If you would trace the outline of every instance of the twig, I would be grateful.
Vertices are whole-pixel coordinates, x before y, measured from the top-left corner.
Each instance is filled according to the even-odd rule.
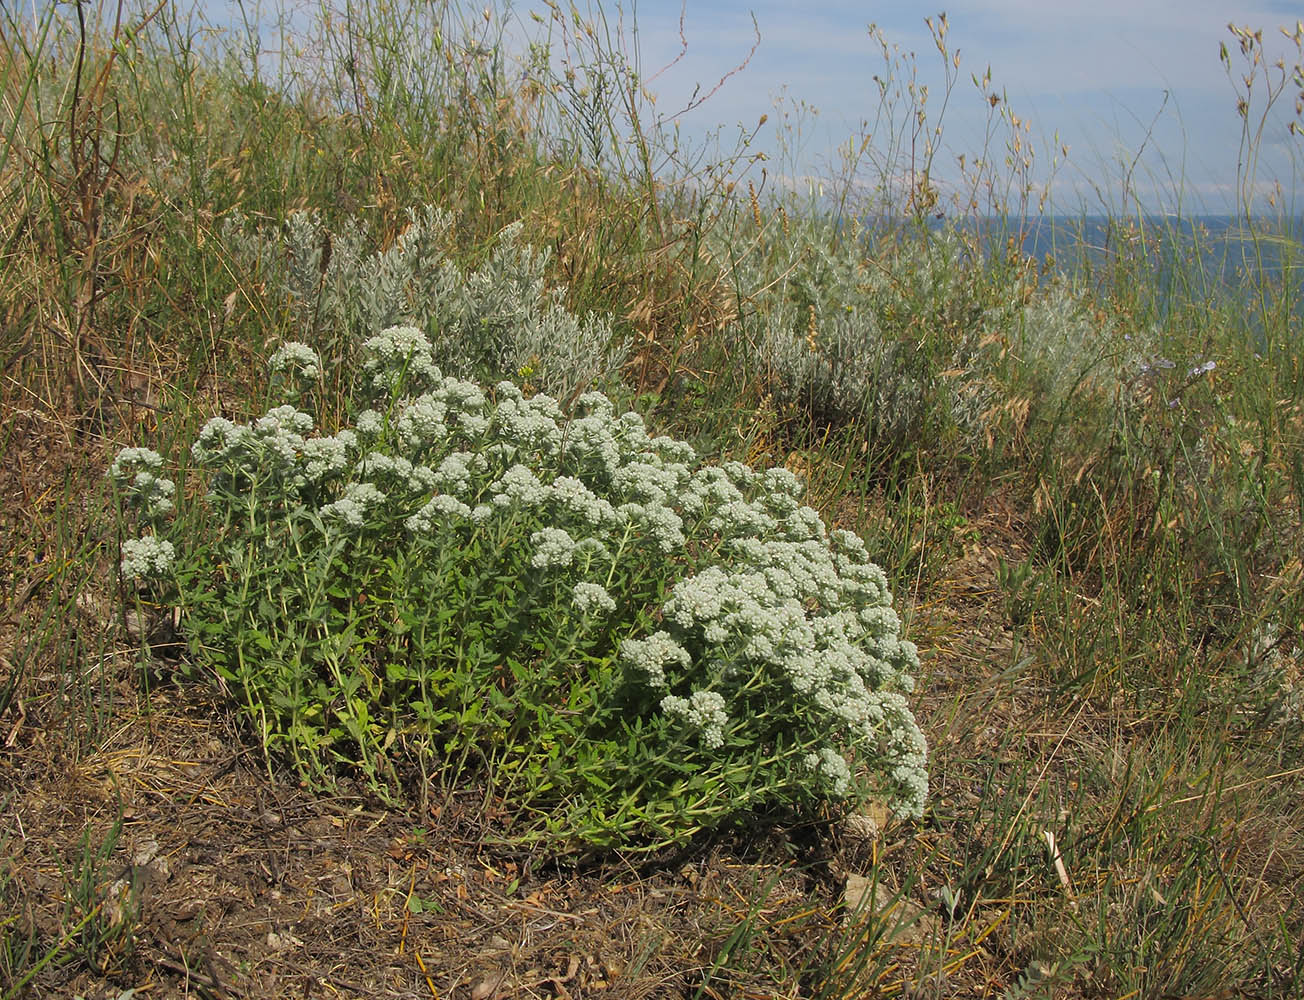
[[[224,1000],[230,996],[217,978],[209,962],[210,974],[206,975],[195,970],[183,961],[176,960],[165,954],[161,954],[153,958],[154,963],[177,974],[184,976],[189,981],[194,982],[211,990],[220,998]]]

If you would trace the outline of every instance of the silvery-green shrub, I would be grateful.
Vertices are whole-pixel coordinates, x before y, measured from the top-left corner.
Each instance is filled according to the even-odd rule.
[[[1043,410],[1053,414],[1069,397],[1086,393],[1114,402],[1130,403],[1147,371],[1147,358],[1159,353],[1159,338],[1153,329],[1123,332],[1107,322],[1065,278],[1058,276],[1044,282],[1012,318],[1011,334],[1023,376],[1023,387]]]
[[[533,248],[522,240],[522,225],[514,224],[501,233],[484,263],[466,273],[444,252],[450,240],[451,216],[428,205],[408,212],[408,224],[388,248],[373,249],[360,226],[350,220],[331,233],[313,212],[292,212],[278,234],[249,230],[246,220],[237,214],[227,220],[223,237],[239,262],[287,302],[300,340],[322,346],[331,357],[352,357],[364,340],[393,325],[415,326],[427,337],[441,370],[460,377],[484,379],[521,378],[540,390],[565,399],[581,388],[614,384],[628,349],[603,316],[576,317],[565,307],[563,290],[546,288],[545,275],[550,251]]]
[[[761,373],[766,388],[778,401],[809,415],[817,424],[838,425],[859,421],[886,444],[916,441],[943,420],[974,441],[983,434],[983,413],[992,400],[981,355],[983,334],[1009,325],[1016,302],[992,302],[983,289],[973,249],[954,231],[902,236],[884,254],[874,255],[868,241],[849,232],[837,237],[825,227],[811,221],[778,240],[735,261],[736,280],[750,307],[731,332],[733,348],[750,358],[750,370]]]

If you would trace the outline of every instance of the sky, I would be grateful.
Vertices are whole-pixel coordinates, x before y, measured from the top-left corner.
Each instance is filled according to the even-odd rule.
[[[1294,33],[1304,8],[1298,0],[955,0],[932,7],[899,0],[784,2],[777,0],[691,0],[635,4],[577,0],[579,17],[616,34],[657,100],[650,110],[692,146],[718,130],[722,150],[732,149],[740,128],[754,133],[747,151],[767,156],[745,176],[759,182],[761,166],[770,190],[831,191],[850,180],[857,193],[908,182],[911,109],[919,106],[898,89],[913,74],[919,87],[928,86],[928,125],[914,143],[916,177],[926,139],[936,147],[930,177],[946,209],[974,197],[973,164],[985,157],[997,189],[1014,208],[1020,191],[1058,211],[1224,213],[1247,194],[1261,211],[1270,197],[1298,215],[1304,208],[1293,195],[1304,136],[1288,134],[1302,90],[1288,78],[1304,59],[1298,40],[1282,37],[1282,26]],[[1276,60],[1283,58],[1288,80],[1256,143],[1253,170],[1246,159],[1237,104],[1250,68],[1228,23],[1262,31],[1263,61],[1250,95],[1248,123],[1257,127]],[[504,37],[517,42],[550,29],[557,59],[559,36],[544,0],[468,0],[462,5],[474,19],[485,2],[505,21]],[[232,15],[236,2],[198,0],[215,22]],[[946,10],[946,56],[939,53],[925,18],[937,25]],[[838,153],[849,141],[862,151],[854,171]],[[1011,152],[1018,163],[1031,159],[1017,177],[1003,164]],[[381,0],[326,0],[337,7]],[[1219,58],[1221,44],[1227,45],[1231,73]],[[711,96],[685,114],[694,94]],[[892,81],[884,102],[876,79]],[[971,79],[990,71],[990,81],[978,88]],[[954,81],[947,98],[946,66]],[[321,0],[297,0],[313,10]]]
[[[947,59],[940,55],[924,19],[931,11],[914,3],[832,0],[800,5],[769,0],[689,0],[684,9],[685,56],[654,81],[660,111],[675,109],[698,83],[710,90],[724,73],[747,57],[759,30],[760,42],[749,63],[686,120],[691,132],[709,122],[750,125],[767,112],[773,125],[794,121],[796,101],[819,109],[802,117],[801,151],[787,171],[789,182],[829,182],[839,175],[838,145],[867,132],[861,122],[874,123],[881,103],[874,77],[884,78],[884,53],[868,32],[872,21],[899,58],[913,54],[919,82],[929,87],[927,110],[936,116],[946,88],[943,65],[950,64],[956,79],[944,112],[933,173],[939,187],[956,194],[969,190],[958,169],[959,154],[1004,162],[1011,113],[1022,122],[1021,157],[1034,153],[1027,183],[1038,195],[1045,190],[1061,210],[1150,210],[1219,213],[1235,205],[1242,152],[1237,83],[1248,68],[1228,22],[1262,31],[1263,52],[1273,77],[1275,60],[1284,58],[1288,76],[1302,54],[1278,29],[1295,30],[1304,5],[1268,0],[1251,4],[1189,0],[954,0],[931,15],[935,26],[945,8]],[[1279,181],[1288,201],[1304,139],[1288,133],[1301,89],[1290,81],[1265,126],[1253,179],[1259,206]],[[638,8],[640,50],[645,68],[668,64],[681,49],[678,6],[649,3]],[[1262,114],[1267,81],[1261,69],[1251,94],[1250,121]],[[888,149],[893,128],[880,123],[869,130]],[[991,69],[991,84],[979,90],[971,79]],[[1227,44],[1233,79],[1220,59],[1220,43]],[[869,165],[870,178],[891,169]],[[905,115],[898,104],[897,132]],[[994,122],[994,142],[984,139]],[[990,95],[1003,98],[993,110]],[[890,160],[879,147],[879,163]]]

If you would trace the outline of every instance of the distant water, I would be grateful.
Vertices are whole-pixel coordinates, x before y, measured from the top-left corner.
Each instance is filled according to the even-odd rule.
[[[1244,218],[1231,215],[1205,215],[1180,218],[1160,215],[1123,219],[1100,216],[1044,216],[1021,219],[930,219],[929,228],[935,232],[949,226],[980,235],[982,248],[989,253],[1004,252],[1012,238],[1017,241],[1023,254],[1041,263],[1052,257],[1055,271],[1095,273],[1145,251],[1155,264],[1171,267],[1201,262],[1207,275],[1225,284],[1239,284],[1243,280],[1304,278],[1304,216],[1274,220],[1257,219],[1248,224]],[[864,226],[865,232],[874,233],[900,225],[900,221],[881,220]]]
[[[1132,220],[1121,220],[1098,217],[1065,218],[1045,217],[1028,220],[1023,224],[1022,252],[1040,261],[1050,254],[1068,266],[1085,263],[1095,268],[1109,263],[1112,258],[1137,252],[1143,240],[1151,244],[1161,261],[1176,262],[1202,260],[1224,281],[1235,280],[1239,273],[1258,273],[1271,279],[1280,277],[1285,267],[1299,267],[1304,257],[1304,219],[1286,219],[1278,221],[1255,221],[1248,225],[1244,219],[1228,215],[1211,215],[1186,218],[1155,216]]]
[[[1017,221],[995,220],[964,223],[962,228],[979,230],[988,253],[1006,250],[1011,239],[1017,240],[1023,253],[1041,263],[1054,261],[1049,273],[1064,273],[1093,282],[1107,283],[1115,265],[1133,266],[1143,261],[1162,313],[1169,302],[1205,298],[1241,300],[1249,307],[1264,290],[1272,302],[1287,295],[1294,317],[1304,319],[1304,218],[1252,221],[1226,214],[1180,218],[1155,216],[1124,220],[1088,216],[1069,218],[1044,217]]]

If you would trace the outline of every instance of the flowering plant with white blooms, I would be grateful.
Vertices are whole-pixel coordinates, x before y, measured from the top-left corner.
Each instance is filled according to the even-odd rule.
[[[287,403],[246,425],[215,418],[201,430],[191,452],[209,487],[187,529],[173,535],[176,577],[194,670],[211,678],[240,705],[269,755],[321,784],[352,768],[384,795],[426,794],[433,783],[479,780],[510,819],[501,835],[566,848],[655,848],[765,809],[803,810],[875,795],[906,816],[920,816],[927,791],[926,744],[907,703],[919,659],[891,606],[886,579],[855,534],[828,530],[789,471],[703,463],[687,443],[651,433],[642,419],[594,391],[580,396],[569,414],[554,400],[502,382],[491,391],[441,373],[420,330],[396,326],[367,340],[355,426],[328,436],[314,430],[312,416]],[[173,494],[156,486],[154,454],[127,449],[113,467],[130,501],[157,510]],[[130,556],[145,574],[161,564],[164,540],[141,540]],[[288,347],[276,355],[308,371],[318,361]]]
[[[119,569],[127,581],[156,582],[166,577],[172,567],[175,551],[171,542],[158,538],[155,531],[174,510],[175,485],[172,480],[162,475],[164,457],[149,448],[129,447],[121,450],[107,471],[107,477],[115,488],[124,511],[134,514],[144,531],[139,537],[124,539],[121,543]]]

